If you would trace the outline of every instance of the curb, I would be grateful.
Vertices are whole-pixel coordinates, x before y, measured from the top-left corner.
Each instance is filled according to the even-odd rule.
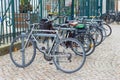
[[[5,55],[9,53],[9,49],[10,45],[9,44],[7,45],[0,46],[0,56],[1,56]]]

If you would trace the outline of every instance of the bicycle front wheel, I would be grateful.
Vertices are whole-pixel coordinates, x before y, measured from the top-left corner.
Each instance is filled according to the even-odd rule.
[[[93,27],[90,31],[90,34],[94,40],[95,44],[95,46],[97,46],[101,44],[103,40],[103,35],[101,29]]]
[[[110,26],[111,25],[109,25],[105,23],[103,23],[103,28],[105,29],[106,33],[106,37],[110,36],[112,34],[112,30]]]
[[[95,43],[93,39],[90,35],[86,34],[79,34],[75,36],[76,39],[80,41],[83,45],[86,55],[87,56],[88,56],[93,53],[93,52],[95,49]]]
[[[12,61],[17,67],[21,67],[22,68],[26,67],[32,63],[35,57],[36,53],[35,44],[32,40],[33,39],[29,39],[27,42],[27,37],[25,34],[24,38],[20,35],[21,36],[17,36],[12,42],[10,48],[10,57]]]
[[[66,73],[72,73],[77,71],[81,69],[85,62],[86,57],[84,49],[82,44],[76,39],[70,38],[66,38],[68,39],[63,39],[57,44],[56,45],[54,49],[54,52],[53,61],[57,68],[57,69],[62,71]]]

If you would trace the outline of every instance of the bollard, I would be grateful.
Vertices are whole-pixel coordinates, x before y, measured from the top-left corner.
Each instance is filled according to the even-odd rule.
[[[21,41],[22,39],[21,47],[22,59],[22,65],[25,65],[25,52],[24,39],[26,34],[25,33],[21,33],[22,37],[20,38],[22,38]]]

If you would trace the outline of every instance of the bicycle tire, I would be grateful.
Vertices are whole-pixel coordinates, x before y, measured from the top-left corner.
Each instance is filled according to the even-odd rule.
[[[83,37],[81,37],[81,34],[79,34],[74,37],[77,39],[82,43],[85,50],[86,56],[90,56],[88,55],[92,54],[95,49],[95,43],[92,37],[91,36],[87,34],[83,34]]]
[[[103,35],[101,29],[98,28],[93,26],[94,27],[90,26],[92,27],[90,30],[90,34],[94,40],[96,46],[100,45],[102,43],[103,39]]]
[[[33,62],[36,55],[35,43],[31,40],[33,39],[29,39],[27,44],[25,48],[26,49],[22,51],[23,44],[22,43],[22,35],[17,36],[14,40],[13,38],[13,40],[10,47],[10,57],[13,63],[18,67],[19,67],[23,68],[28,66]],[[24,38],[24,43],[27,41],[25,39],[27,38],[27,34]],[[33,54],[30,54],[31,53]]]
[[[115,16],[113,15],[107,15],[106,19],[106,23],[110,24],[114,22],[115,20]]]
[[[64,39],[60,40],[60,41],[59,43],[55,45],[53,54],[57,56],[53,56],[53,61],[58,70],[60,70],[66,73],[72,73],[77,71],[81,69],[83,66],[85,62],[86,58],[85,52],[83,46],[77,39],[72,38],[68,38]],[[63,48],[63,53],[62,51]],[[81,55],[82,52],[82,57]],[[76,50],[73,50],[74,49]]]
[[[112,30],[110,26],[111,25],[109,25],[105,23],[103,23],[103,26],[106,32],[106,37],[110,36],[112,34]]]
[[[102,40],[103,42],[106,38],[106,34],[107,36],[105,28],[102,26],[104,25],[98,27],[101,31],[103,35],[103,40]]]
[[[115,20],[117,24],[120,24],[120,15],[117,15]]]

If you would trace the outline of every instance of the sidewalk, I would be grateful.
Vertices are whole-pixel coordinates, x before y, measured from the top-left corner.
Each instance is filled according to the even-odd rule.
[[[101,45],[97,47],[94,53],[87,57],[87,59],[84,65],[81,70],[71,74],[67,74],[60,71],[56,69],[54,63],[53,65],[49,65],[49,62],[48,62],[44,60],[42,55],[38,52],[37,53],[36,57],[33,63],[29,66],[23,69],[15,66],[10,59],[10,58],[9,54],[2,56],[0,56],[0,80],[120,80],[120,34],[120,25],[113,24],[111,26],[113,30],[112,35],[105,40]]]

